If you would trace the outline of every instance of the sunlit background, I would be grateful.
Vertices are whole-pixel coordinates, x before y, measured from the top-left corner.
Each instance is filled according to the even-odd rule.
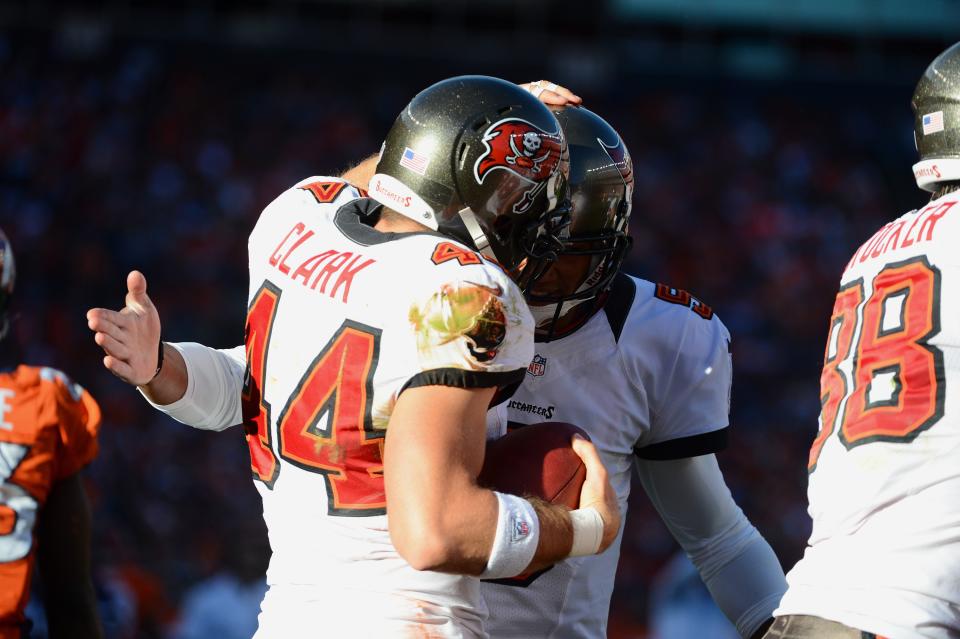
[[[545,78],[569,86],[621,132],[635,160],[634,247],[626,271],[688,290],[714,308],[732,332],[735,371],[731,447],[719,457],[734,495],[789,569],[800,555],[810,526],[805,510],[806,456],[817,427],[819,371],[830,308],[842,268],[854,249],[885,221],[925,201],[909,170],[915,159],[908,99],[925,64],[960,35],[960,2],[953,0],[617,0],[570,1],[436,0],[229,2],[51,2],[4,2],[0,14],[0,224],[14,243],[19,269],[13,342],[25,362],[59,367],[91,390],[104,409],[100,456],[84,474],[94,506],[94,562],[108,637],[204,637],[221,616],[255,620],[268,548],[241,429],[215,434],[193,431],[151,411],[137,393],[105,372],[83,316],[90,306],[121,307],[127,270],[141,268],[162,315],[164,338],[227,347],[242,342],[247,286],[246,237],[263,206],[303,176],[334,174],[377,149],[396,113],[421,87],[452,74],[484,73],[520,82]],[[639,488],[632,499],[611,614],[610,637],[676,639],[726,636],[706,595]],[[217,639],[238,637],[224,624]]]

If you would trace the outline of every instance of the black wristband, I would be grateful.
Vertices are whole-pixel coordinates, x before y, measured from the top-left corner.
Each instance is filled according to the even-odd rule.
[[[150,381],[153,381],[159,374],[162,368],[164,360],[164,343],[161,337],[158,344],[158,353],[157,366],[154,374]]]

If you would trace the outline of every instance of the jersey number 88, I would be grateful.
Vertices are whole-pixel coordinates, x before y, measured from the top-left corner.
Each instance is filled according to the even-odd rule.
[[[837,295],[831,321],[821,378],[821,429],[811,448],[808,469],[813,471],[825,442],[836,429],[846,449],[877,441],[908,442],[942,418],[946,385],[942,351],[928,342],[940,332],[940,272],[922,256],[886,266],[873,280],[873,294],[865,302],[863,280],[859,279],[844,286]],[[851,376],[839,367],[851,357]]]

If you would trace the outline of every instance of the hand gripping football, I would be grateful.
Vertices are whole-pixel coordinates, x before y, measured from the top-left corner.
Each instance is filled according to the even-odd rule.
[[[586,439],[591,438],[579,427],[563,422],[544,422],[517,428],[501,438],[487,444],[484,464],[478,478],[478,484],[487,488],[524,497],[535,496],[554,504],[563,505],[575,510],[579,505],[581,488],[586,476],[586,470],[580,458],[571,447],[572,436],[577,433]]]

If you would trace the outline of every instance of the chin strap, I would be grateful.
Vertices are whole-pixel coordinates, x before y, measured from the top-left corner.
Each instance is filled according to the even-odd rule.
[[[472,239],[473,243],[479,252],[488,257],[493,258],[489,242],[478,221],[475,214],[471,208],[467,207],[459,210],[459,215]]]

